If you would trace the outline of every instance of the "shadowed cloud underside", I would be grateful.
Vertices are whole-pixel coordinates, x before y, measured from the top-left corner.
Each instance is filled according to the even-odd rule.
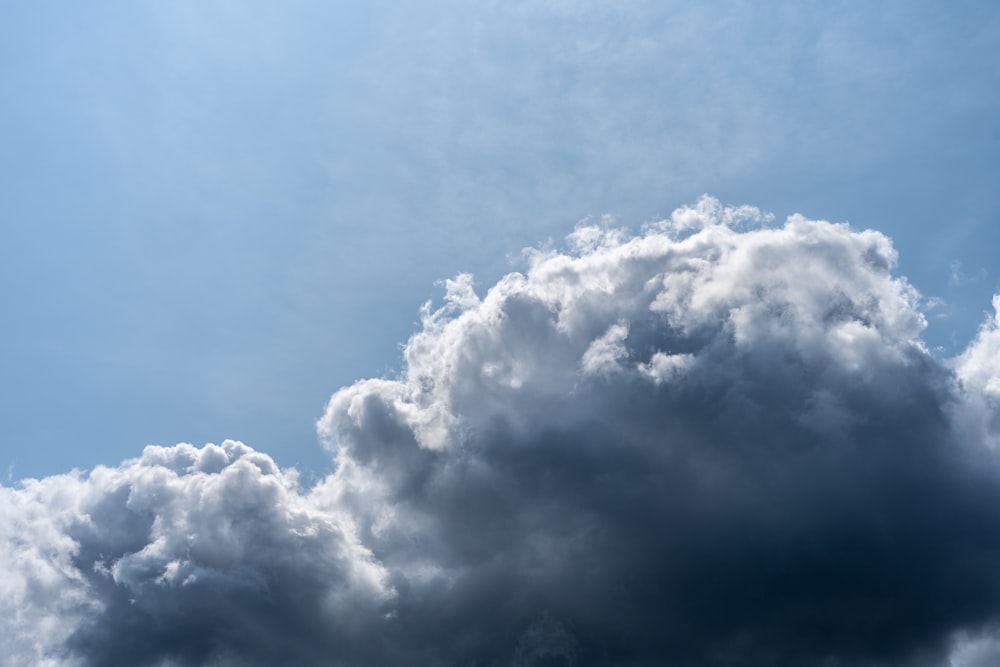
[[[894,269],[897,254],[884,234],[793,216],[779,226],[753,207],[732,208],[706,197],[633,235],[606,225],[580,226],[562,247],[527,251],[525,272],[507,275],[480,295],[469,274],[447,281],[444,306],[423,308],[421,327],[407,343],[399,377],[362,380],[335,393],[317,427],[336,464],[335,472],[307,489],[266,455],[240,443],[152,448],[116,467],[31,480],[0,489],[1,651],[10,665],[720,665],[987,665],[998,652],[989,632],[1000,619],[1000,481],[994,450],[1000,437],[1000,327],[990,319],[962,355],[942,362],[920,342],[926,303]]]

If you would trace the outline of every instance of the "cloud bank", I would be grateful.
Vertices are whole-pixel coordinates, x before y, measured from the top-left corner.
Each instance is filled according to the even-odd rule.
[[[991,632],[1000,616],[1000,484],[995,449],[1000,442],[1000,319],[987,322],[962,356],[942,362],[921,345],[921,296],[894,271],[896,252],[884,234],[793,216],[780,226],[752,207],[730,208],[708,197],[633,235],[604,224],[578,227],[563,248],[528,251],[524,273],[510,273],[480,296],[468,274],[447,281],[443,307],[424,306],[421,328],[407,343],[400,377],[363,380],[334,394],[317,426],[336,471],[310,488],[246,445],[151,447],[121,466],[34,480],[0,490],[1,651],[9,665],[817,665],[981,665],[998,653]]]

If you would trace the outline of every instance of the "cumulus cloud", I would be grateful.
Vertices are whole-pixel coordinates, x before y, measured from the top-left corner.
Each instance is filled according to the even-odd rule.
[[[509,274],[480,294],[468,274],[446,281],[443,307],[424,306],[420,330],[408,340],[399,377],[363,380],[334,394],[317,426],[337,469],[310,489],[246,445],[152,448],[122,466],[32,481],[3,491],[0,562],[8,572],[0,606],[10,628],[1,641],[11,664],[152,665],[300,664],[557,665],[978,665],[996,652],[992,630],[1000,620],[1000,478],[997,472],[998,324],[988,322],[963,356],[939,361],[921,344],[921,297],[894,269],[897,256],[887,236],[793,215],[779,227],[754,207],[727,207],[707,197],[632,236],[607,224],[578,227],[564,248],[530,251],[525,272]]]
[[[359,623],[367,633],[388,593],[384,572],[352,535],[349,521],[318,509],[296,490],[294,477],[280,471],[268,456],[229,440],[221,446],[148,447],[140,458],[114,468],[98,467],[87,475],[72,474],[25,482],[20,490],[3,489],[6,533],[1,553],[5,574],[3,653],[7,664],[160,665],[300,664],[305,665],[350,664],[364,647],[355,638]]]
[[[960,407],[964,413],[961,422],[971,426],[975,430],[966,436],[972,439],[981,439],[993,448],[1000,447],[1000,294],[993,297],[994,316],[981,326],[976,338],[956,360],[955,368],[964,392]]]

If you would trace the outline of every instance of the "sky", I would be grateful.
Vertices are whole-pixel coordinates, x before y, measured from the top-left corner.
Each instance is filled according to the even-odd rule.
[[[1000,441],[1000,351],[994,294],[1000,293],[1000,11],[989,2],[475,2],[178,2],[35,3],[6,8],[0,26],[1,377],[0,550],[4,665],[469,664],[887,665],[981,667],[1000,656],[1000,583],[991,564],[1000,554],[1000,478],[993,452]]]

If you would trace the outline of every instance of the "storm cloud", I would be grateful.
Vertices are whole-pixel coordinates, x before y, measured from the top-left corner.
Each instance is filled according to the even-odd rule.
[[[607,223],[579,226],[562,247],[527,251],[524,272],[507,275],[480,294],[469,274],[447,281],[444,306],[424,306],[421,327],[407,342],[399,377],[363,380],[334,394],[317,426],[336,471],[310,488],[246,445],[149,447],[138,460],[0,489],[0,552],[3,630],[0,645],[10,665],[813,665],[981,665],[998,651],[991,631],[1000,620],[1000,481],[994,450],[1000,442],[1000,324],[989,320],[966,351],[953,360],[936,359],[921,342],[923,297],[894,271],[897,254],[884,234],[793,216],[779,226],[754,207],[727,207],[707,197],[632,235]]]

